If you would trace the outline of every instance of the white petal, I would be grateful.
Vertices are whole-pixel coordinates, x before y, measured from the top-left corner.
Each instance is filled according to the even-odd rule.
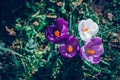
[[[93,35],[95,35],[98,31],[98,26],[94,21],[93,23],[92,19],[86,19],[88,20],[84,20],[80,21],[78,28],[80,36],[82,39],[82,40],[87,41],[91,39]],[[88,28],[88,31],[84,32],[84,28]]]
[[[85,20],[81,20],[78,26],[78,30],[81,31],[84,29]]]
[[[86,23],[88,26],[86,27],[90,27],[88,28],[93,29],[98,30],[98,26],[94,21],[93,23],[92,19],[88,19],[87,18]]]
[[[87,24],[91,25],[89,24],[93,23],[93,20],[92,19],[88,19],[86,20]]]
[[[89,27],[89,29],[95,32],[94,34],[96,34],[97,33],[99,29],[97,24],[95,22],[91,23],[91,25]]]
[[[80,35],[81,39],[85,41],[87,41],[91,39],[92,37],[90,34],[84,33],[81,32]]]
[[[95,35],[98,31],[99,30],[89,29],[87,33],[91,35],[91,36]]]

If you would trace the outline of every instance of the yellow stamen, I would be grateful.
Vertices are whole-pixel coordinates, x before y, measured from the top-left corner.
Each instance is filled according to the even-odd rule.
[[[94,53],[94,50],[86,50],[87,53],[91,55],[94,55],[95,51]]]
[[[54,33],[54,34],[56,37],[60,36],[60,33],[57,29]]]
[[[88,27],[85,27],[83,31],[86,32],[88,32],[89,28],[88,30]]]
[[[73,50],[73,48],[70,44],[67,49],[69,53],[70,51],[70,54]]]

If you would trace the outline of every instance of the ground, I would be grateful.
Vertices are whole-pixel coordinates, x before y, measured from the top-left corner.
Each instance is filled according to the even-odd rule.
[[[20,1],[14,0],[9,0],[11,1],[5,0],[1,0],[0,3],[0,8],[1,6],[0,13],[0,80],[120,80],[120,23],[119,25],[120,17],[120,2],[117,0],[61,0],[18,0]],[[79,43],[81,47],[82,45],[83,47],[84,41],[82,41],[78,33],[78,24],[81,20],[90,18],[94,21],[99,25],[99,30],[96,36],[98,36],[102,38],[104,50],[100,63],[95,65],[81,59],[79,54],[72,58],[65,58],[60,55],[59,48],[59,44],[54,44],[47,40],[45,36],[45,32],[49,25],[53,25],[56,18],[63,18],[67,21],[69,26],[69,30],[68,34],[73,35],[79,39]]]

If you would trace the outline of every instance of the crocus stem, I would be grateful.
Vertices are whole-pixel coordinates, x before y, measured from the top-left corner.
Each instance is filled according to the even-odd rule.
[[[52,56],[53,52],[51,51],[47,59],[47,63],[48,61],[49,63]]]
[[[54,45],[52,44],[50,44],[50,48],[51,52],[50,51],[49,55],[47,59],[47,63],[49,63],[51,58],[52,58],[54,51],[53,53]]]
[[[69,25],[69,32],[72,33],[72,13],[70,14]]]
[[[61,65],[63,65],[62,60],[61,62],[60,58],[57,58],[57,59]]]

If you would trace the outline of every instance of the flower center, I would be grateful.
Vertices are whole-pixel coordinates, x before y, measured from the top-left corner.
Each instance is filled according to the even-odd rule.
[[[54,33],[54,34],[56,37],[60,36],[60,31],[56,30]]]
[[[69,53],[70,51],[70,54],[73,50],[73,48],[70,44],[67,49]]]
[[[94,55],[95,51],[93,50],[86,50],[87,53],[91,55]]]
[[[86,32],[88,32],[89,28],[88,30],[88,27],[85,27],[83,31]]]

